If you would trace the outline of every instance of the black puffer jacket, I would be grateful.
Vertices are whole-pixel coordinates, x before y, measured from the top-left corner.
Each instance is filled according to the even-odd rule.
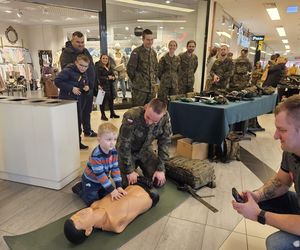
[[[285,73],[285,63],[279,63],[281,64],[276,64],[269,67],[268,72],[267,78],[263,84],[263,87],[266,87],[271,86],[275,88],[277,87],[277,86],[284,77]]]
[[[88,82],[90,90],[93,90],[95,83],[95,70],[93,61],[92,57],[87,49],[85,47],[83,51],[79,51],[75,49],[72,45],[70,41],[67,41],[65,45],[65,48],[62,49],[62,53],[60,57],[61,70],[62,69],[64,69],[68,64],[73,63],[75,62],[76,58],[79,54],[83,54],[87,56],[90,60],[89,66],[86,72],[88,80]]]
[[[98,88],[99,84],[103,90],[107,93],[113,95],[111,96],[115,97],[114,82],[116,80],[109,80],[108,77],[110,75],[115,77],[115,75],[113,70],[111,67],[107,70],[99,60],[95,65],[96,75],[96,85]]]

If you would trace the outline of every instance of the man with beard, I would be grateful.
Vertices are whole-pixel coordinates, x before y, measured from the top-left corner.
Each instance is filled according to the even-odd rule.
[[[196,42],[193,40],[189,40],[186,47],[187,51],[183,53],[179,54],[180,60],[179,80],[178,89],[179,94],[185,94],[189,92],[193,92],[195,79],[194,75],[197,69],[198,65],[198,59],[196,55],[195,56],[194,51],[196,47]]]
[[[211,69],[210,73],[213,80],[212,83],[210,90],[225,90],[228,86],[231,77],[233,73],[233,60],[227,57],[228,52],[228,48],[225,44],[220,47],[219,55],[218,53],[218,58],[214,63]]]
[[[260,188],[254,191],[245,191],[240,194],[243,200],[243,203],[232,201],[233,208],[240,214],[246,218],[260,223],[270,225],[281,230],[270,235],[266,241],[267,249],[272,250],[278,249],[283,250],[299,248],[300,234],[300,143],[300,95],[294,95],[278,105],[275,111],[275,122],[276,130],[274,136],[275,139],[280,140],[283,152],[281,164],[280,168],[275,175]],[[296,192],[288,190],[294,184]]]

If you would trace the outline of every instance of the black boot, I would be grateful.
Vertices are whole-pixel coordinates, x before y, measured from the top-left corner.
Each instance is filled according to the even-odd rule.
[[[110,116],[110,118],[120,118],[120,116],[115,114],[116,113],[112,113]]]
[[[104,115],[102,115],[101,118],[101,120],[106,121],[108,121],[108,118]]]

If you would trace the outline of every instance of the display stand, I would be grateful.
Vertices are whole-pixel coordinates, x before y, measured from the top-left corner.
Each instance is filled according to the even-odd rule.
[[[37,99],[33,99],[6,97],[0,96],[0,116],[6,119],[0,119],[0,178],[7,180],[40,186],[55,189],[60,189],[79,176],[80,160],[76,102],[72,101]]]

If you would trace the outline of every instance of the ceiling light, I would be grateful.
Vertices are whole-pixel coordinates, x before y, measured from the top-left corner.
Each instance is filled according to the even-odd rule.
[[[23,13],[20,9],[17,13],[18,18],[21,18],[23,15]]]
[[[231,39],[231,35],[226,32],[216,32],[219,36],[223,36],[222,35],[229,38],[230,39]]]
[[[68,17],[64,19],[67,21],[70,21],[74,19],[70,17]]]
[[[286,53],[288,53],[292,50],[286,50]]]
[[[225,43],[220,43],[220,45],[224,45],[228,47],[229,49],[230,45]]]
[[[6,13],[12,13],[12,11],[10,10],[5,10]]]
[[[285,49],[290,49],[290,45],[285,45]]]
[[[286,33],[284,27],[277,27],[276,29],[280,37],[281,36],[286,36]]]
[[[181,30],[185,29],[183,28],[185,27],[180,27]]]
[[[288,39],[282,39],[282,41],[284,44],[288,43]]]
[[[298,6],[288,6],[287,9],[287,13],[297,13],[298,11]]]
[[[279,15],[278,10],[275,6],[275,8],[268,8],[266,9],[272,21],[273,20],[280,20],[280,16]]]
[[[220,47],[220,44],[219,43],[215,43],[216,46]]]
[[[170,4],[172,2],[168,0],[165,1],[166,4]]]
[[[146,22],[161,23],[186,23],[186,20],[167,20],[151,19],[138,19],[137,22]]]
[[[262,54],[266,54],[266,52],[262,50],[261,52]]]
[[[185,8],[173,6],[160,4],[153,3],[141,1],[133,0],[116,0],[116,2],[121,2],[130,4],[137,5],[145,7],[152,7],[156,8],[172,10],[177,11],[189,13],[194,11],[194,9]]]
[[[90,33],[90,29],[85,30],[89,33]]]
[[[95,15],[90,15],[89,19],[90,18],[91,19],[95,19],[99,17]]]
[[[163,29],[163,26],[160,26],[160,29]]]
[[[249,54],[255,55],[255,53],[253,52],[249,52]]]
[[[268,3],[264,4],[265,7],[267,12],[271,19],[272,20],[280,20],[280,16],[277,8],[275,3]]]
[[[250,47],[250,49],[255,50],[256,50],[256,47]]]
[[[128,31],[129,29],[128,25],[127,27],[126,25],[125,30]]]

